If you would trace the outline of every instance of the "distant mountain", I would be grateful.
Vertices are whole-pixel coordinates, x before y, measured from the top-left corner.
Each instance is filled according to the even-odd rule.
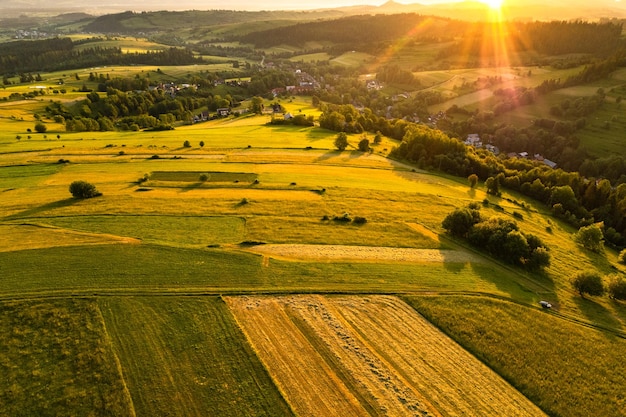
[[[52,2],[45,0],[0,0],[0,9],[2,13],[0,20],[25,14],[30,16],[58,14],[74,12],[82,12],[94,15],[102,15],[126,11],[189,10],[270,10],[278,8],[270,2],[259,3],[252,0],[235,0],[229,3],[201,2],[194,0],[182,0],[174,2],[170,0],[135,0],[128,2],[117,0],[110,2],[87,2],[76,0],[56,0]],[[611,18],[611,17],[626,18],[626,1],[606,0],[596,0],[592,2],[585,0],[553,0],[543,3],[537,0],[505,0],[506,5],[503,9],[503,16],[509,19],[552,20]],[[425,4],[417,2],[404,4],[391,0],[379,6],[361,5],[333,8],[347,15],[359,14],[396,13],[419,13],[468,20],[483,20],[490,10],[484,4],[475,0],[457,1],[452,0],[442,2]],[[314,4],[301,3],[303,6],[302,10],[310,10]],[[324,8],[325,2],[321,2],[318,6],[318,10]],[[294,6],[288,8],[294,10]]]

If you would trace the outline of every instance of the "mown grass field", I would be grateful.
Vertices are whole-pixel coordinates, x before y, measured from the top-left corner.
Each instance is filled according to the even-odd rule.
[[[385,156],[397,143],[387,138],[368,155],[355,150],[361,136],[349,136],[350,147],[342,153],[333,149],[334,134],[323,129],[265,125],[269,116],[232,118],[182,127],[166,132],[109,132],[69,133],[59,130],[26,138],[26,129],[35,125],[32,113],[46,104],[43,100],[3,103],[3,109],[25,119],[0,118],[0,308],[0,322],[8,330],[22,322],[31,335],[19,349],[9,338],[0,353],[12,373],[4,393],[23,392],[14,401],[37,414],[33,400],[33,373],[43,361],[57,361],[66,376],[83,349],[104,355],[92,369],[111,368],[107,377],[122,415],[156,415],[172,409],[175,415],[194,415],[215,409],[214,415],[292,415],[286,387],[271,378],[218,295],[346,294],[358,301],[369,294],[484,294],[515,301],[520,314],[506,315],[487,298],[472,298],[485,312],[483,316],[504,329],[519,329],[519,335],[507,334],[503,347],[479,344],[454,335],[452,323],[431,319],[549,414],[568,416],[580,407],[575,383],[547,389],[529,370],[512,361],[494,365],[486,358],[503,356],[506,350],[543,366],[576,362],[584,350],[534,350],[516,343],[516,336],[531,339],[536,327],[522,327],[538,320],[537,301],[549,299],[565,319],[543,321],[546,346],[559,344],[552,335],[570,334],[570,344],[590,347],[585,340],[596,341],[606,359],[585,367],[564,366],[558,373],[563,379],[592,381],[604,378],[623,390],[624,382],[614,375],[626,321],[625,305],[602,298],[581,299],[570,287],[569,279],[583,268],[592,268],[604,274],[626,269],[617,263],[614,251],[592,256],[571,241],[574,230],[547,216],[543,207],[531,202],[522,208],[520,196],[504,193],[503,198],[487,197],[482,186],[470,191],[466,180],[421,171]],[[542,274],[534,274],[499,264],[445,236],[440,222],[453,209],[487,198],[492,204],[481,209],[484,216],[497,215],[513,219],[513,212],[524,213],[519,228],[542,238],[551,249],[552,265]],[[262,243],[335,245],[459,251],[478,261],[422,260],[409,262],[287,257],[252,251],[253,245]],[[57,325],[38,317],[35,321],[14,314],[17,309],[73,311],[77,304],[76,323],[57,334],[48,329]],[[598,415],[613,415],[623,404],[615,392],[600,383],[589,410]],[[78,337],[93,340],[59,358],[47,350],[31,356],[36,344],[62,345]],[[68,193],[69,184],[77,179],[92,182],[103,195],[94,199],[76,200]],[[308,100],[296,98],[283,103],[289,111],[316,114]],[[376,416],[363,394],[352,394],[360,408]],[[67,388],[68,399],[48,405],[63,415],[62,401],[73,404],[73,388]],[[365,224],[341,223],[331,219],[344,216],[366,218]],[[617,342],[608,348],[600,343],[603,338]],[[447,300],[454,298],[435,296],[431,304]],[[422,312],[426,302],[410,302]],[[476,324],[474,335],[488,331]],[[396,366],[396,377],[408,378]],[[89,385],[76,379],[66,384]],[[57,372],[48,366],[47,379]],[[94,406],[95,416],[107,414]],[[60,390],[50,398],[65,398]],[[354,378],[348,371],[340,379]],[[186,71],[163,68],[164,72]],[[523,324],[517,318],[529,316]]]
[[[145,416],[166,414],[172,416],[206,416],[207,412],[213,416],[289,416],[293,414],[258,359],[254,354],[223,301],[216,297],[189,298],[173,297],[122,297],[100,299],[98,303],[102,311],[114,350],[118,352],[136,414]]]
[[[501,300],[462,296],[430,297],[408,297],[408,302],[427,318],[476,355],[485,363],[514,385],[550,415],[568,417],[599,415],[624,416],[626,407],[623,389],[626,383],[623,372],[619,371],[623,364],[622,359],[626,354],[626,340],[622,337],[585,327],[564,317]],[[609,372],[592,376],[587,373],[590,368],[605,369]]]

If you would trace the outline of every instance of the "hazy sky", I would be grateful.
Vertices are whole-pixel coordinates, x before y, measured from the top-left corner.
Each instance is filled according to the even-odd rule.
[[[296,0],[232,0],[228,1],[210,0],[182,0],[178,2],[165,0],[155,0],[154,5],[160,5],[169,3],[168,9],[189,9],[206,10],[213,9],[236,10],[305,10],[330,8],[361,5],[373,5],[378,6],[387,2],[389,0],[314,0],[310,1]],[[451,3],[463,0],[393,0],[399,3],[407,4],[414,3],[426,4]],[[108,6],[116,6],[125,7],[130,10],[134,10],[132,1],[125,2],[118,0],[107,2]],[[146,4],[143,0],[139,4]]]

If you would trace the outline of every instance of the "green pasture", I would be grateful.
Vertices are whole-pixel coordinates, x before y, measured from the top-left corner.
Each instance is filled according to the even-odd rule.
[[[179,246],[188,246],[205,247],[211,245],[238,243],[244,241],[245,219],[234,217],[167,216],[129,215],[130,216],[119,215],[111,216],[102,215],[94,216],[56,217],[38,219],[34,218],[28,220],[36,223],[54,226],[65,229],[135,238],[147,243],[167,244]]]
[[[98,307],[94,301],[76,298],[72,299],[10,301],[0,302],[0,330],[3,336],[0,340],[0,367],[2,374],[0,381],[0,414],[4,416],[87,415],[101,415],[134,416],[133,405]]]
[[[208,249],[192,249],[140,244],[109,245],[101,245],[25,250],[14,252],[0,252],[0,262],[3,266],[3,278],[0,282],[0,298],[23,298],[49,296],[96,295],[202,294],[277,292],[296,293],[300,292],[395,293],[422,291],[458,291],[491,293],[531,303],[536,302],[551,290],[495,264],[433,263],[412,264],[404,263],[364,263],[356,261],[330,262],[301,262],[270,259],[267,263],[259,256],[226,248]]]
[[[225,304],[219,297],[107,297],[98,299],[114,349],[118,355],[133,403],[136,414],[140,416],[159,415],[166,411],[169,416],[206,416],[208,411],[211,416],[289,416],[293,414],[245,338]]]
[[[355,51],[351,51],[343,54],[330,60],[330,63],[344,66],[353,67],[357,67],[369,62],[371,62],[376,58],[369,54]]]
[[[433,297],[419,296],[406,299],[418,311],[502,376],[548,414],[553,416],[582,417],[594,415],[623,416],[626,404],[622,389],[626,386],[626,376],[622,371],[622,359],[626,354],[626,338],[581,325],[555,312],[526,307],[506,301],[486,297],[454,296]],[[579,300],[581,307],[588,308],[591,301]]]

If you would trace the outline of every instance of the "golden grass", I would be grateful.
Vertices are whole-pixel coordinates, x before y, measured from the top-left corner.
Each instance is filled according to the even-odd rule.
[[[0,242],[0,252],[4,252],[29,249],[38,249],[59,246],[70,246],[104,244],[140,243],[135,239],[104,234],[96,234],[65,230],[51,227],[46,227],[28,224],[14,225],[4,224],[0,226],[0,234],[4,237]]]
[[[544,413],[493,372],[434,327],[397,298],[381,296],[359,297],[286,296],[282,297],[227,297],[226,301],[255,349],[296,414],[309,415],[377,415],[384,412],[393,415],[432,415],[539,416]]]

